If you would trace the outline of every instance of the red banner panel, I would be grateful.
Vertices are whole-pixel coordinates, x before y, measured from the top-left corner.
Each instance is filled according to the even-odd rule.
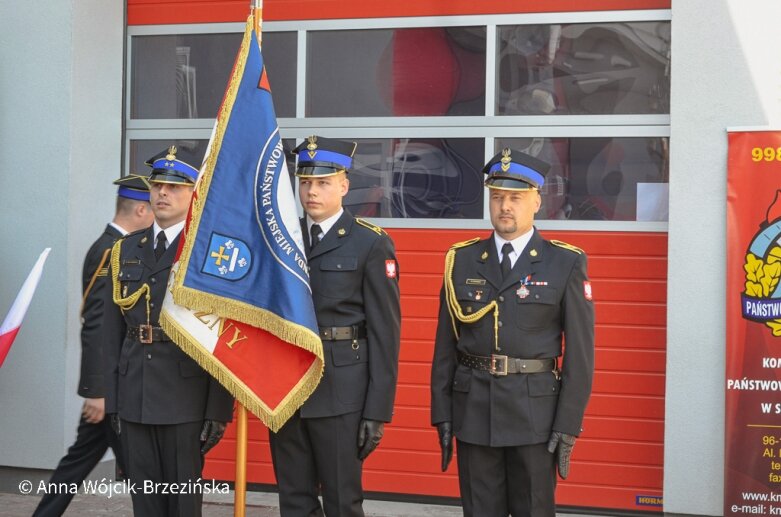
[[[738,131],[729,133],[727,219],[726,352],[726,435],[724,516],[767,515],[781,514],[781,290],[779,283],[781,270],[781,131]]]

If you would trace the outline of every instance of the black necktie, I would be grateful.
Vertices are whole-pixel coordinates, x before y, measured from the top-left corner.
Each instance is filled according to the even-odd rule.
[[[158,234],[156,239],[155,252],[155,256],[158,261],[166,250],[166,237],[165,233],[162,229]]]
[[[311,245],[310,249],[315,247],[320,241],[320,235],[322,231],[320,226],[317,224],[312,224],[310,231],[311,241],[310,239]]]
[[[505,278],[508,276],[512,268],[510,257],[510,253],[514,251],[512,244],[508,242],[503,245],[502,250],[502,255],[501,265],[502,277]]]

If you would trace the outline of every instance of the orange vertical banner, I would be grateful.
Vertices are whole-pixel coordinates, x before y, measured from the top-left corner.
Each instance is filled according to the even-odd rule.
[[[781,286],[778,281],[781,276],[781,131],[757,130],[753,131],[730,131],[729,136],[727,210],[726,337],[725,464],[724,516],[733,516],[781,514]]]

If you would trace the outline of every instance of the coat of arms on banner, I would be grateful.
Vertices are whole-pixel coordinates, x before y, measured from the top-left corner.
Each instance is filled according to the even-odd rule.
[[[742,312],[744,318],[764,323],[771,329],[774,336],[781,337],[781,288],[778,283],[781,273],[781,191],[777,191],[775,200],[768,209],[766,219],[760,226],[760,231],[755,234],[748,248],[744,268],[746,274],[745,291],[742,296]]]

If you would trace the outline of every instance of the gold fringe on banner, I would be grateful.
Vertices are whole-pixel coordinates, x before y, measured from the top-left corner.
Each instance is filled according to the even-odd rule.
[[[273,410],[261,400],[239,379],[224,366],[191,335],[163,311],[160,322],[166,333],[191,357],[222,384],[239,401],[274,432],[304,403],[318,385],[324,368],[322,345],[318,334],[307,328],[284,319],[271,312],[237,300],[229,300],[185,287],[184,282],[204,206],[206,202],[216,163],[235,102],[251,45],[259,42],[252,37],[255,16],[251,15],[247,19],[244,35],[211,139],[207,158],[196,186],[192,206],[192,215],[174,277],[172,289],[173,299],[177,305],[193,310],[200,310],[267,330],[280,339],[311,352],[316,358],[311,367],[287,397]]]
[[[277,432],[292,415],[307,399],[316,388],[321,378],[324,364],[322,354],[316,355],[316,359],[298,383],[278,405],[276,409],[272,409],[266,404],[245,384],[219,361],[207,350],[183,327],[176,322],[166,311],[161,311],[160,324],[166,333],[186,354],[192,358],[205,370],[216,379],[243,405],[263,422],[272,432]]]
[[[251,36],[254,23],[252,14],[247,20],[243,39],[222,104],[208,149],[208,156],[195,188],[196,193],[192,201],[192,213],[180,259],[180,266],[176,274],[173,292],[175,301],[180,305],[193,306],[181,303],[177,297],[177,290],[183,287],[184,276],[188,268],[190,257],[198,231],[200,219],[207,197],[217,159],[220,153],[221,145],[230,117],[246,64],[250,44],[254,43]]]
[[[220,153],[221,145],[233,108],[244,71],[250,46],[257,43],[252,36],[254,19],[252,14],[247,19],[244,35],[240,49],[223,102],[209,148],[209,153],[201,175],[196,186],[196,195],[193,200],[192,215],[180,258],[180,266],[176,273],[173,291],[174,300],[177,304],[191,309],[206,311],[267,330],[282,340],[292,343],[314,353],[322,347],[320,340],[316,333],[304,327],[292,323],[270,312],[237,300],[229,300],[183,286],[190,259],[199,227],[200,217],[207,198],[217,159]]]

